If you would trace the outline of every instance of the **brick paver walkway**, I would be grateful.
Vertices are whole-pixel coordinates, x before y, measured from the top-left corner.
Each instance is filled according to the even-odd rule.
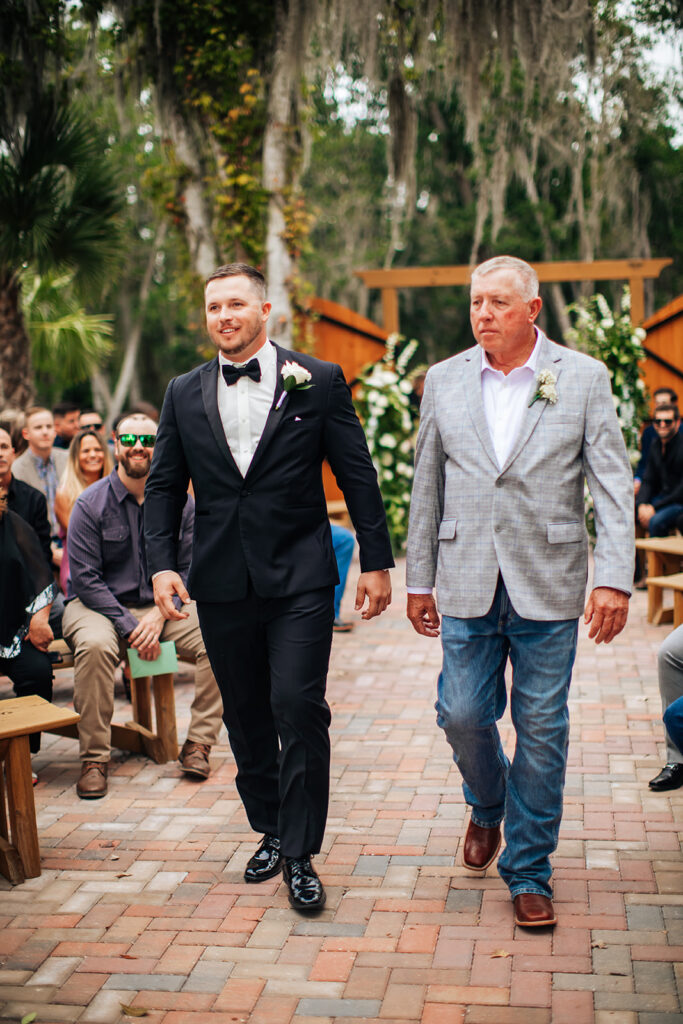
[[[361,1021],[489,1024],[670,1024],[682,1021],[683,943],[683,793],[654,795],[646,784],[664,762],[655,653],[668,628],[645,625],[645,594],[635,594],[628,631],[607,648],[595,648],[582,634],[572,690],[572,732],[565,813],[554,869],[558,928],[531,932],[514,928],[508,894],[494,869],[484,878],[470,877],[457,862],[467,816],[458,777],[432,711],[440,645],[415,635],[403,618],[404,596],[400,571],[395,574],[395,603],[387,616],[335,638],[329,687],[333,718],[332,800],[324,850],[316,862],[328,890],[328,908],[317,918],[305,919],[291,911],[279,880],[246,887],[240,877],[255,844],[233,787],[234,765],[226,744],[214,750],[212,778],[198,785],[185,780],[174,765],[158,766],[142,758],[115,755],[109,795],[102,801],[82,802],[74,794],[78,763],[75,741],[47,736],[35,761],[43,875],[14,889],[0,879],[0,1020],[16,1020],[35,1012],[35,1024],[126,1021],[121,1005],[147,1010],[145,1020],[167,1024],[320,1024]],[[191,688],[189,675],[178,684],[179,734],[184,738]],[[66,704],[71,698],[70,672],[58,673],[54,700]],[[503,726],[507,744],[513,739],[509,722]],[[126,717],[123,695],[116,714]]]

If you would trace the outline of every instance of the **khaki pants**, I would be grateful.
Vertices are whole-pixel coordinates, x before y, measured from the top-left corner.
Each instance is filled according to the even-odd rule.
[[[82,760],[106,762],[111,758],[111,723],[114,707],[114,681],[115,671],[128,646],[119,636],[109,618],[88,608],[76,598],[67,604],[63,620],[63,635],[74,652],[74,705],[81,717],[79,725],[80,755]],[[179,659],[186,655],[195,661],[195,695],[191,707],[191,717],[187,740],[212,746],[217,742],[222,719],[223,703],[205,649],[198,621],[196,603],[183,606],[190,618],[165,623],[160,637],[161,641],[174,641]],[[128,609],[138,620],[154,606]]]

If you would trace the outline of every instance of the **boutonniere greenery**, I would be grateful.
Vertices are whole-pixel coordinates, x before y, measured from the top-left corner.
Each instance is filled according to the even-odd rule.
[[[553,405],[557,403],[558,399],[558,395],[556,387],[557,377],[550,369],[541,369],[536,376],[536,383],[537,387],[529,405],[529,409],[538,400],[546,401],[549,404]]]
[[[309,383],[313,377],[310,372],[300,365],[294,362],[288,361],[282,366],[281,373],[283,380],[283,391],[276,406],[276,410],[279,409],[284,400],[286,394],[294,390],[307,390],[316,385]]]

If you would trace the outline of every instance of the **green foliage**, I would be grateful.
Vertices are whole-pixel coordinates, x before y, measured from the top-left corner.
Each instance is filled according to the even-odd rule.
[[[630,317],[630,293],[628,287],[624,287],[619,312],[613,312],[602,294],[596,294],[587,299],[570,305],[567,310],[575,316],[574,326],[567,332],[567,337],[577,349],[604,362],[609,372],[617,414],[631,462],[635,467],[639,457],[638,448],[642,424],[648,415],[648,398],[642,375],[642,364],[645,354],[642,344],[646,334],[642,328],[633,328]]]
[[[102,274],[116,252],[115,219],[122,205],[117,185],[102,153],[103,145],[90,120],[73,108],[60,105],[52,107],[48,99],[45,106],[38,104],[28,111],[22,125],[6,126],[0,155],[0,267],[12,273],[26,263],[40,273],[55,269],[72,269],[79,285],[92,285]]]
[[[45,399],[53,402],[72,386],[86,380],[94,370],[100,367],[111,351],[112,319],[109,315],[93,315],[85,312],[73,288],[73,274],[39,276],[27,271],[23,276],[23,309],[26,326],[31,342],[32,361]]]
[[[359,375],[354,401],[360,419],[363,424],[371,456],[377,472],[394,553],[399,554],[404,550],[407,537],[411,487],[417,420],[417,412],[410,399],[413,388],[406,370],[418,346],[415,340],[406,343],[401,336],[391,335],[387,341],[385,353],[381,360],[365,368]]]
[[[645,355],[642,345],[645,335],[643,328],[633,328],[630,317],[630,289],[624,287],[619,312],[613,312],[602,294],[598,293],[585,300],[570,305],[567,311],[575,315],[574,326],[567,332],[567,337],[577,349],[604,362],[609,373],[615,406],[629,458],[634,468],[640,458],[639,443],[642,425],[648,414],[648,396],[642,376],[642,368]],[[586,490],[586,523],[590,537],[596,537],[592,498]]]

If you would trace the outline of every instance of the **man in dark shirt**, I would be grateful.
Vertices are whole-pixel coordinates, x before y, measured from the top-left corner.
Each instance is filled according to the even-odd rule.
[[[72,510],[67,539],[71,578],[67,605],[64,615],[64,635],[75,653],[74,704],[81,716],[79,733],[82,767],[76,793],[82,798],[97,798],[106,795],[108,765],[111,749],[111,721],[114,704],[114,672],[127,647],[134,647],[143,660],[153,660],[160,654],[160,641],[173,640],[180,658],[184,653],[196,660],[195,691],[187,740],[179,756],[183,772],[204,779],[210,772],[208,754],[217,741],[222,719],[222,701],[204,647],[194,602],[184,607],[191,615],[179,621],[166,620],[155,606],[148,576],[143,529],[144,485],[150,469],[157,427],[147,416],[131,415],[119,421],[116,444],[117,469],[82,492]],[[186,581],[190,565],[195,503],[189,497],[183,512],[178,545],[178,570]]]
[[[50,527],[45,496],[38,490],[25,482],[14,478],[12,474],[12,466],[16,457],[10,434],[4,429],[0,427],[0,491],[5,492],[9,510],[17,514],[33,528],[37,536],[49,567],[54,568],[51,548]],[[64,599],[62,593],[56,593],[49,615],[49,623],[55,637],[62,637],[62,619],[64,608]]]
[[[679,433],[680,417],[677,405],[660,405],[656,410],[652,421],[658,436],[651,445],[641,487],[637,499],[637,517],[642,527],[648,530],[651,537],[667,535],[676,525],[676,521],[683,511],[683,436]]]
[[[53,446],[60,449],[68,449],[73,438],[79,429],[80,410],[78,405],[72,402],[63,401],[54,406],[53,413],[56,434]]]

